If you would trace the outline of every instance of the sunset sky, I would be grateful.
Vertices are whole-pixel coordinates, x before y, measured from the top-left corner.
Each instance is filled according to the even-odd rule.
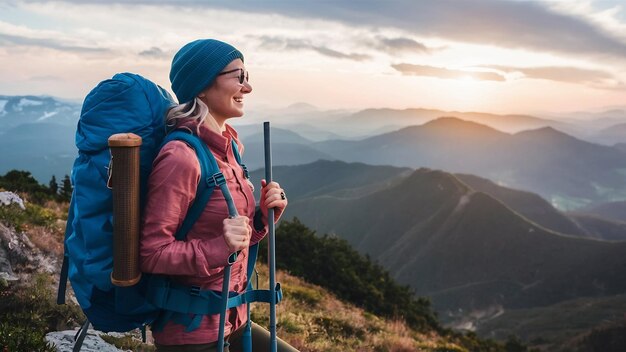
[[[418,107],[452,110],[515,113],[594,111],[617,106],[626,107],[626,1],[392,0],[348,0],[216,1],[106,1],[3,1],[0,5],[0,95],[46,95],[79,100],[99,81],[122,71],[141,73],[169,90],[168,72],[172,56],[185,43],[198,38],[215,38],[231,43],[244,53],[254,91],[246,102],[247,107],[285,107],[296,102],[306,102],[323,109],[403,108]]]

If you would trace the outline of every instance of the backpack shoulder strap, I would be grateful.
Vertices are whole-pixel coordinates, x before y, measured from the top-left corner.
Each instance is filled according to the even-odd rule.
[[[235,158],[238,163],[242,168],[246,179],[249,179],[249,174],[246,165],[242,163],[242,161],[238,148],[237,144],[233,138],[232,143],[232,147]]]
[[[230,217],[238,215],[236,207],[228,189],[225,178],[221,172],[213,155],[206,144],[197,136],[191,133],[181,130],[176,130],[167,135],[161,146],[173,140],[179,140],[186,143],[195,150],[201,169],[201,177],[194,201],[190,207],[181,227],[176,234],[176,240],[185,240],[188,233],[197,220],[200,216],[207,204],[215,187],[220,187],[226,200]],[[237,160],[240,164],[240,157],[233,140],[234,152]]]
[[[185,240],[188,233],[199,217],[209,200],[213,191],[214,187],[226,181],[220,171],[216,161],[213,155],[205,144],[197,136],[179,129],[168,134],[162,144],[162,146],[173,140],[179,140],[188,144],[196,153],[200,166],[201,172],[201,176],[195,198],[179,230],[176,234],[176,240]]]

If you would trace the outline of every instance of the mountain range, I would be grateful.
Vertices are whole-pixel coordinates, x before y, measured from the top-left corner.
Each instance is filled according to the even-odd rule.
[[[58,179],[70,174],[71,167],[77,155],[77,150],[74,143],[74,136],[80,112],[80,105],[75,103],[62,101],[55,98],[43,96],[6,96],[0,95],[0,150],[4,151],[0,155],[0,173],[5,173],[12,169],[25,170],[29,171],[41,182],[47,184],[53,174]]]
[[[430,297],[442,320],[454,325],[469,320],[469,328],[479,328],[491,320],[521,310],[543,309],[581,298],[598,299],[626,293],[626,256],[626,231],[610,241],[599,240],[590,229],[552,207],[537,195],[505,188],[471,175],[457,175],[425,168],[415,170],[358,164],[320,161],[310,165],[275,167],[274,176],[288,192],[290,203],[284,216],[288,219],[295,216],[319,233],[333,234],[349,241],[353,247],[366,254],[389,270],[396,280],[412,287],[418,295]],[[379,176],[364,181],[365,168],[370,168]],[[252,173],[254,181],[262,177],[260,170]],[[534,326],[535,333],[544,327]]]
[[[618,149],[583,141],[549,127],[512,134],[504,133],[484,125],[452,118],[440,118],[422,125],[410,127],[357,141],[330,141],[314,143],[315,148],[332,155],[339,160],[410,167],[427,167],[482,176],[501,184],[538,193],[562,209],[577,208],[596,202],[626,198],[626,154]]]
[[[558,129],[575,129],[581,126],[571,121],[554,125],[552,120],[520,115],[465,114],[462,118],[483,119],[479,122],[496,124],[508,118],[523,130],[499,130],[483,124],[422,109],[417,112],[433,116],[413,121],[414,111],[389,111],[367,110],[355,113],[337,112],[319,121],[290,121],[285,114],[272,125],[272,141],[275,179],[286,189],[290,203],[284,218],[297,217],[320,234],[327,233],[344,238],[355,248],[388,269],[397,280],[412,287],[418,295],[430,297],[443,320],[454,326],[465,326],[486,333],[480,328],[523,312],[530,323],[538,310],[562,309],[566,302],[605,299],[626,293],[626,223],[621,215],[626,194],[626,144],[602,145],[577,138]],[[44,184],[53,175],[68,174],[76,154],[73,137],[80,106],[46,97],[0,97],[0,147],[0,173],[16,168],[30,171]],[[262,177],[263,153],[261,126],[237,126],[246,147],[244,158],[256,186]],[[291,109],[295,116],[319,116],[320,112],[309,106],[297,106]],[[617,115],[605,128],[620,123]],[[578,211],[564,213],[563,208]]]
[[[619,143],[614,147],[596,144],[577,138],[554,128],[573,129],[589,126],[571,119],[566,122],[525,115],[501,115],[478,113],[463,113],[424,109],[368,109],[352,113],[344,111],[321,111],[307,104],[298,104],[282,110],[270,110],[275,116],[272,137],[275,165],[305,164],[321,159],[416,168],[425,167],[480,176],[500,184],[537,193],[561,209],[574,210],[603,203],[626,200],[626,153]],[[48,97],[24,96],[0,96],[0,146],[5,152],[0,155],[0,174],[12,169],[26,169],[44,184],[54,174],[59,178],[69,173],[76,153],[73,136],[80,109],[80,105]],[[255,119],[246,117],[234,121],[246,146],[245,162],[251,170],[264,166],[261,125],[245,125]],[[608,115],[597,115],[608,123],[619,124],[622,115],[615,111]],[[389,132],[374,134],[389,129],[395,129]],[[485,124],[503,128],[498,130]],[[269,113],[257,112],[262,117]],[[513,132],[526,128],[536,129]],[[447,114],[457,117],[440,117]],[[600,128],[593,130],[602,133]]]

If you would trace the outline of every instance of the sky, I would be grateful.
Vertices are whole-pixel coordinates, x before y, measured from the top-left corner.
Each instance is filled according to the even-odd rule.
[[[199,38],[216,38],[230,43],[243,52],[254,90],[246,100],[246,107],[282,108],[301,101],[323,109],[420,108],[501,113],[518,113],[594,111],[626,106],[626,0],[548,1],[478,0],[297,0],[179,1],[175,0],[131,1],[0,1],[0,95],[47,95],[79,101],[100,81],[124,71],[142,74],[169,90],[169,69],[172,57],[182,45]]]

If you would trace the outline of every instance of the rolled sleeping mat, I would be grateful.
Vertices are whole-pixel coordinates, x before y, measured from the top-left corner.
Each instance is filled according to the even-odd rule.
[[[141,275],[139,264],[140,201],[140,148],[142,141],[140,136],[130,133],[113,134],[108,140],[112,158],[109,172],[110,176],[110,185],[113,195],[113,270],[111,276],[112,283],[117,286],[131,286],[139,282]]]

